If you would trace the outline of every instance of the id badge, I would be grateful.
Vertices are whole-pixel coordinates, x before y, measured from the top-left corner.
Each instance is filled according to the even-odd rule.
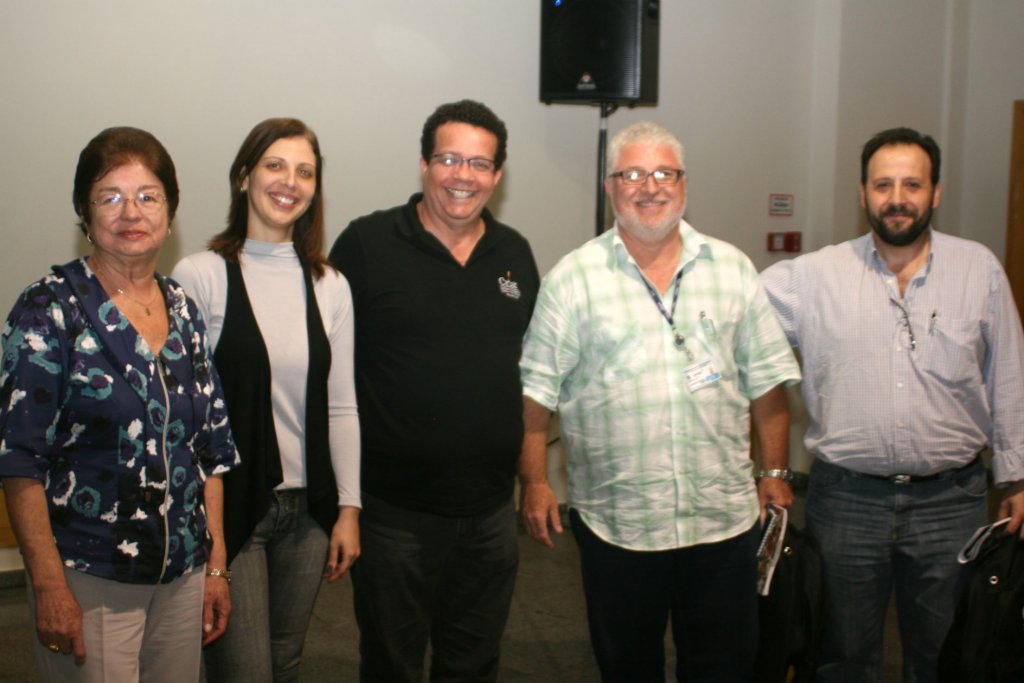
[[[721,377],[721,373],[716,369],[711,358],[694,363],[684,369],[685,380],[690,391],[694,393],[706,387],[714,385]]]

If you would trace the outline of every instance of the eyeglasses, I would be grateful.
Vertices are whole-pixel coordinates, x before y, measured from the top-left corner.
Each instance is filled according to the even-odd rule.
[[[481,157],[465,158],[455,154],[449,153],[443,154],[435,154],[431,156],[431,161],[435,161],[447,169],[456,169],[462,166],[463,163],[467,164],[472,171],[478,173],[491,173],[495,171],[495,161]]]
[[[133,202],[138,210],[147,213],[154,213],[164,206],[166,198],[162,194],[146,191],[140,191],[135,197],[127,196],[117,193],[106,193],[91,201],[91,205],[96,207],[97,212],[108,214],[120,213],[129,202]]]
[[[644,184],[649,176],[653,178],[656,184],[663,185],[670,185],[678,182],[685,173],[683,169],[657,169],[653,171],[648,171],[637,168],[630,168],[619,172],[611,173],[608,177],[619,177],[624,185],[640,185]]]
[[[917,342],[908,312],[902,303],[893,298],[890,297],[890,302],[898,308],[902,315],[903,321],[908,333],[909,339],[909,344],[911,351],[916,350]]]

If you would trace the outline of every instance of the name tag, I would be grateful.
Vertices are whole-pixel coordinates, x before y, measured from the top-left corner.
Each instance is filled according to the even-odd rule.
[[[687,385],[691,392],[696,392],[703,388],[713,385],[721,378],[721,374],[716,369],[711,358],[695,363],[685,368],[684,373]]]

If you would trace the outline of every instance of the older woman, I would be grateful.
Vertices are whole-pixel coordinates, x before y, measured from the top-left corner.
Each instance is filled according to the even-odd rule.
[[[157,138],[133,127],[102,130],[80,153],[72,197],[81,228],[93,249],[89,258],[54,267],[52,273],[27,288],[16,303],[2,332],[3,362],[0,380],[0,473],[14,530],[26,562],[37,638],[36,655],[42,681],[185,681],[198,679],[201,644],[223,633],[230,607],[226,576],[226,555],[221,527],[222,474],[237,462],[219,384],[208,355],[205,330],[195,307],[179,286],[155,273],[156,261],[179,201],[174,164]]]
[[[225,477],[225,534],[231,573],[232,624],[223,638],[205,650],[207,681],[296,681],[304,639],[322,576],[331,582],[341,576],[359,555],[359,428],[353,376],[353,316],[348,282],[324,258],[323,202],[321,196],[322,160],[316,135],[297,119],[271,119],[258,124],[245,139],[230,169],[231,202],[227,228],[212,239],[209,251],[186,257],[172,273],[195,299],[207,321],[217,369],[221,375],[242,465]]]

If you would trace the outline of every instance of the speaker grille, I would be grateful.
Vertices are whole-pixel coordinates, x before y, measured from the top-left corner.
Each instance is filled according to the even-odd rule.
[[[649,0],[542,0],[541,71],[541,101],[607,101],[656,102],[657,78],[657,38],[658,2]]]

